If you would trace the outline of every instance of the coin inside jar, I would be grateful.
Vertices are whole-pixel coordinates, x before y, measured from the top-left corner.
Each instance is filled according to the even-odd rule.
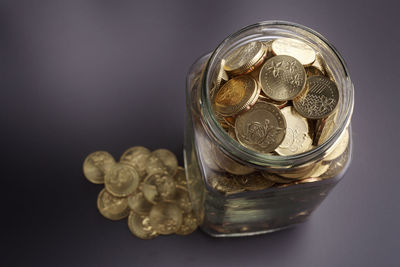
[[[339,92],[337,87],[335,83],[328,78],[324,76],[312,76],[307,79],[307,91],[303,94],[297,98],[293,100],[293,104],[297,112],[301,115],[306,118],[313,119],[321,119],[326,117],[330,115],[335,109],[338,103],[339,99]]]
[[[104,179],[105,173],[109,171],[113,165],[114,165],[115,161],[111,154],[105,151],[97,151],[88,155],[84,161],[83,166],[83,172],[86,178],[91,182],[96,184],[100,184],[104,183]]]
[[[180,227],[182,223],[182,212],[176,204],[164,202],[161,202],[154,206],[151,210],[149,215],[150,221],[151,226],[159,233],[165,235],[171,234],[176,232]]]
[[[293,107],[289,106],[282,109],[281,110],[286,122],[286,133],[284,138],[281,144],[274,150],[280,155],[288,156],[302,153],[311,149],[312,147],[312,140],[308,133],[308,124],[307,120],[295,111]]]
[[[303,66],[296,58],[285,55],[279,55],[268,59],[262,67],[259,75],[259,79],[262,91],[266,94],[266,96],[274,100],[280,101],[291,100],[300,94],[304,88],[306,80],[306,73]]]
[[[254,41],[241,46],[230,53],[225,59],[225,64],[224,68],[229,75],[233,76],[241,74],[245,74],[251,71],[255,68],[262,63],[267,53],[267,49],[263,43],[258,41]]]
[[[119,220],[124,218],[128,216],[129,212],[129,209],[127,199],[125,198],[116,197],[112,195],[105,189],[104,189],[99,193],[97,201],[97,207],[100,213],[106,218],[112,220]]]
[[[105,188],[112,194],[116,196],[123,197],[129,195],[135,191],[139,183],[139,176],[136,170],[132,166],[122,163],[117,163],[112,166],[109,172],[106,173],[105,178]]]
[[[151,203],[155,204],[163,200],[168,200],[173,199],[176,191],[176,185],[172,177],[165,173],[156,173],[147,176],[144,180],[141,185],[141,189],[143,193],[145,198]]]
[[[316,58],[316,54],[314,50],[309,45],[302,41],[290,38],[280,38],[273,41],[271,46],[272,50],[275,55],[288,55],[293,57],[297,59],[301,64],[306,66],[310,65],[314,62]]]
[[[266,153],[274,151],[282,142],[285,136],[286,130],[286,123],[282,113],[276,106],[265,102],[259,101],[248,111],[238,116],[235,122],[235,130],[238,141],[244,146],[259,152]]]
[[[216,93],[214,100],[215,108],[217,112],[224,116],[233,116],[241,111],[246,109],[253,104],[257,99],[260,92],[260,89],[255,79],[250,76],[246,75],[232,78],[221,87]]]
[[[266,189],[272,186],[273,186],[274,182],[263,177],[260,173],[256,172],[248,175],[243,175],[231,177],[234,179],[238,182],[239,185],[243,186],[246,190],[253,191],[261,190]]]

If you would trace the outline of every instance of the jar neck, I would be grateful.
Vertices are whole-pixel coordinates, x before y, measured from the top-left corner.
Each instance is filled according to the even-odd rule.
[[[280,21],[266,21],[249,26],[227,37],[215,50],[212,54],[207,64],[203,73],[200,87],[201,93],[201,100],[200,105],[203,118],[203,123],[205,128],[208,133],[225,152],[239,161],[244,161],[257,167],[276,168],[288,168],[319,160],[324,155],[327,150],[333,146],[350,123],[354,104],[354,89],[347,68],[343,59],[335,48],[322,36],[318,33],[304,26],[288,22]],[[232,50],[246,43],[258,40],[263,42],[281,37],[287,37],[299,39],[305,41],[317,51],[321,54],[332,71],[332,75],[336,82],[341,96],[339,100],[337,120],[333,133],[324,143],[313,149],[303,153],[290,156],[269,155],[250,150],[241,145],[230,137],[220,125],[215,117],[210,98],[210,91],[214,80],[221,65],[221,61]]]

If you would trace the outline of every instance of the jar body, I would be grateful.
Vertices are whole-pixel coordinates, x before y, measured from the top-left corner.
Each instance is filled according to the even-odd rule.
[[[232,146],[237,146],[232,137],[216,134],[220,129],[207,120],[206,100],[204,96],[207,89],[207,75],[211,75],[213,65],[219,64],[215,59],[216,51],[214,55],[214,64],[211,53],[198,59],[192,66],[187,77],[186,93],[187,109],[186,115],[184,156],[186,173],[191,200],[202,230],[213,236],[234,236],[251,235],[272,232],[292,226],[305,221],[312,212],[325,198],[331,189],[340,181],[349,165],[352,152],[350,121],[351,113],[347,120],[342,120],[337,128],[335,137],[330,140],[330,144],[326,144],[323,151],[317,151],[296,159],[271,159],[267,158],[257,161],[248,154],[236,154]],[[259,25],[254,25],[250,32],[243,31],[236,40],[250,39],[254,37],[254,32],[265,38],[276,38],[282,32],[288,31],[286,25],[282,28],[274,22],[267,22]],[[265,186],[262,178],[266,176],[272,178],[276,182],[275,186]],[[341,144],[341,153],[332,156]],[[342,77],[337,72],[335,78],[339,81]],[[290,25],[289,29],[296,29],[298,25]],[[345,78],[342,87],[349,86]],[[348,140],[343,146],[344,135]],[[273,30],[265,32],[266,27]],[[229,45],[222,43],[220,47]],[[315,177],[317,172],[319,178]],[[350,99],[352,109],[352,99]]]

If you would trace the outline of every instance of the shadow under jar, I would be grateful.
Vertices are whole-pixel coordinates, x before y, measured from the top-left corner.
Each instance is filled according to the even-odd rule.
[[[186,87],[187,103],[184,156],[188,185],[193,207],[203,231],[213,236],[240,236],[260,234],[277,231],[305,221],[311,213],[325,198],[331,189],[340,181],[349,165],[352,153],[351,130],[350,124],[354,101],[353,85],[342,57],[326,39],[316,32],[301,25],[280,21],[267,21],[249,26],[229,36],[211,53],[203,56],[196,61],[189,70]],[[235,118],[223,117],[214,111],[212,95],[229,77],[223,69],[227,56],[233,51],[247,43],[258,41],[268,44],[279,38],[289,38],[302,41],[310,46],[316,53],[319,66],[326,77],[335,82],[339,92],[339,99],[334,113],[326,118],[316,120],[308,119],[310,130],[324,136],[315,141],[316,136],[312,136],[314,145],[304,152],[286,156],[275,153],[263,153],[248,148],[239,143],[231,126]],[[289,105],[277,100],[276,106],[280,108]],[[266,97],[261,94],[257,100]],[[251,71],[257,72],[257,67]]]

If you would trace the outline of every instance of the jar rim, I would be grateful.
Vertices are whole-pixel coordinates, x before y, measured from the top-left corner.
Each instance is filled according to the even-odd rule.
[[[201,97],[200,106],[205,123],[205,127],[208,133],[214,136],[221,149],[230,154],[239,161],[245,162],[257,166],[277,168],[288,168],[308,163],[321,157],[329,148],[333,146],[350,123],[354,105],[354,90],[345,61],[337,50],[327,39],[317,32],[305,26],[287,21],[273,20],[269,21],[265,21],[250,25],[230,35],[222,41],[212,53],[204,69],[201,82]],[[347,91],[349,100],[343,108],[345,109],[345,114],[339,125],[327,140],[322,144],[317,146],[306,152],[288,156],[264,154],[247,148],[234,140],[223,130],[214,114],[209,94],[211,75],[210,71],[222,49],[237,38],[247,32],[258,29],[261,30],[274,27],[288,27],[293,30],[298,29],[309,33],[323,43],[336,58],[340,64],[340,67],[343,72],[343,86]]]

